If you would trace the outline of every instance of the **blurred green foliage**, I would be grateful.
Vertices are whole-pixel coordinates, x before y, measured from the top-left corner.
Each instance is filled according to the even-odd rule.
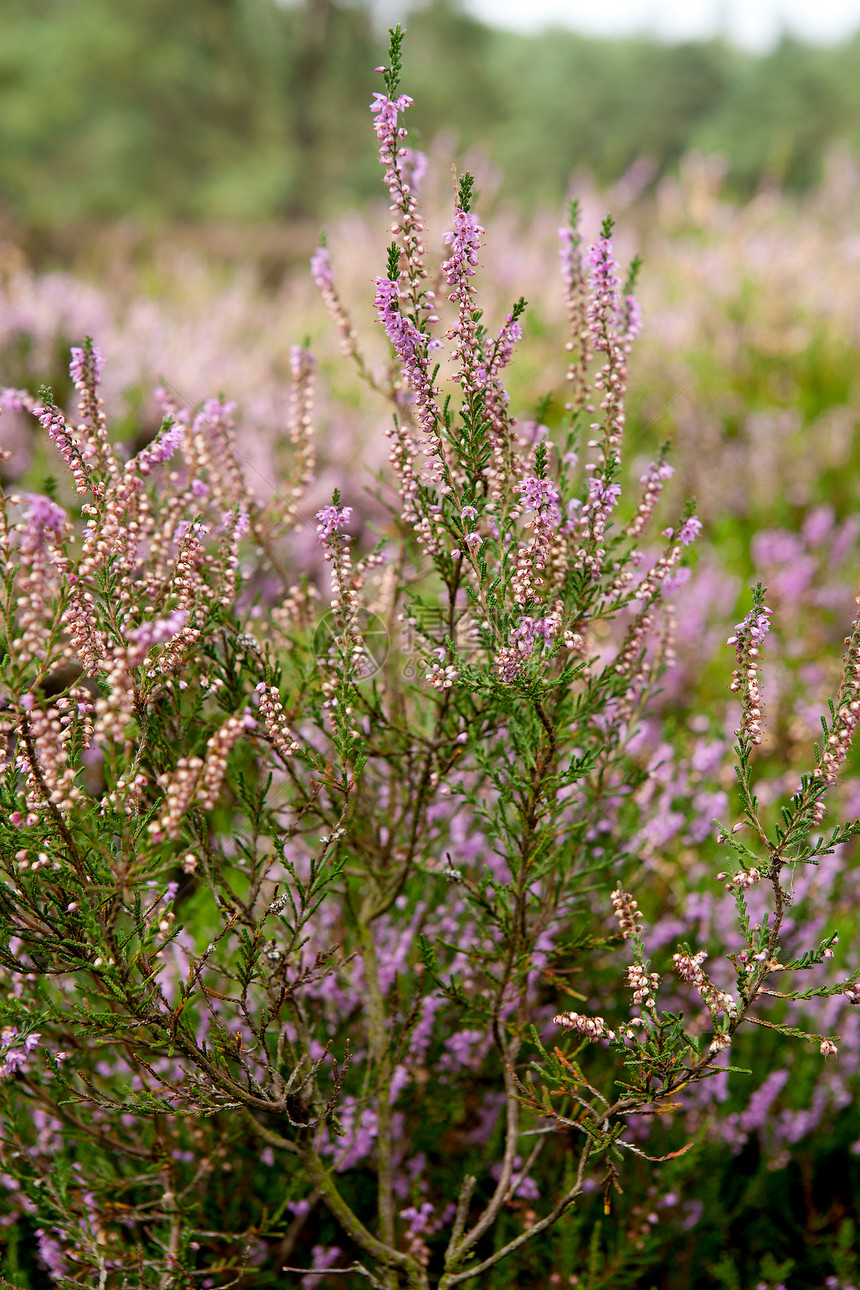
[[[48,227],[88,218],[135,217],[240,220],[292,216],[320,218],[378,191],[365,107],[379,79],[372,71],[384,43],[368,5],[340,0],[182,0],[5,0],[0,8],[0,206],[21,222]],[[637,157],[648,157],[664,173],[691,147],[726,154],[733,191],[747,194],[767,174],[796,189],[816,181],[827,147],[839,141],[860,147],[860,36],[837,49],[812,48],[786,38],[772,53],[758,58],[719,41],[670,46],[643,39],[595,40],[560,30],[533,38],[496,30],[464,14],[457,0],[430,0],[409,6],[410,88],[419,106],[411,123],[427,141],[444,128],[482,146],[503,167],[506,193],[558,202],[576,168],[590,169],[602,183],[616,180]]]

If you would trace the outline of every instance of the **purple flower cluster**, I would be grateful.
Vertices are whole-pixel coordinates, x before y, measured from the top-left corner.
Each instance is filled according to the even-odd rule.
[[[737,651],[747,648],[758,649],[763,643],[771,628],[771,618],[774,612],[766,607],[751,610],[740,623],[736,624],[732,635],[727,639],[726,644],[735,647]]]
[[[316,514],[318,538],[321,542],[326,543],[334,537],[341,542],[349,540],[348,536],[340,532],[349,521],[352,513],[352,508],[348,506],[340,507],[333,505],[327,505],[319,510]]]
[[[598,474],[592,474],[588,480],[588,499],[582,506],[569,513],[568,528],[575,532],[578,545],[574,562],[574,568],[588,570],[595,579],[601,573],[606,552],[604,546],[607,525],[621,495],[621,485]]]
[[[398,125],[398,116],[413,104],[414,100],[407,94],[402,94],[393,101],[383,92],[375,92],[371,105],[371,112],[374,119],[374,127],[378,139],[388,154],[396,148]]]
[[[538,619],[528,615],[522,616],[508,637],[508,644],[499,651],[496,662],[496,670],[501,680],[507,683],[514,681],[521,672],[524,665],[533,654],[538,643],[541,641],[544,653],[558,637],[560,629],[560,617],[556,614],[551,614],[544,618]]]
[[[155,467],[172,459],[175,454],[182,446],[186,428],[180,424],[174,424],[165,429],[157,438],[128,463],[127,470],[145,476],[151,473]]]
[[[759,678],[759,666],[760,648],[770,629],[770,620],[773,611],[766,607],[758,607],[751,610],[741,623],[736,624],[733,635],[728,638],[727,644],[735,647],[737,666],[732,676],[731,691],[740,694],[742,707],[741,724],[736,733],[756,745],[762,742],[762,724],[763,702]]]
[[[129,640],[136,646],[135,653],[141,652],[141,658],[153,647],[171,639],[179,633],[187,624],[189,616],[188,611],[184,609],[177,609],[163,619],[145,622],[134,628],[129,633]]]
[[[622,309],[622,321],[624,342],[631,343],[642,332],[643,322],[641,308],[637,299],[633,295],[628,295],[623,298]]]
[[[559,245],[559,257],[563,282],[568,291],[575,286],[581,276],[581,262],[579,251],[580,240],[569,226],[563,226],[558,229]]]
[[[417,194],[421,165],[414,152],[405,146],[407,131],[398,124],[399,116],[414,102],[409,95],[402,94],[394,100],[382,93],[375,93],[371,106],[375,131],[380,144],[378,157],[385,168],[384,181],[389,191],[392,212],[398,216],[393,231],[401,237],[408,279],[416,293],[413,303],[418,306],[417,285],[426,275],[424,263],[423,229],[417,206]]]
[[[72,347],[69,374],[75,388],[80,391],[86,389],[89,385],[98,386],[101,382],[101,374],[105,361],[103,355],[96,346],[92,346],[88,349],[81,347]]]
[[[522,340],[523,333],[521,325],[509,314],[498,332],[494,346],[493,374],[509,365],[512,359],[514,345]]]
[[[673,539],[683,547],[689,546],[696,541],[703,531],[703,525],[697,516],[691,516],[684,520],[677,532],[673,528],[668,528],[662,531],[662,536]],[[727,642],[732,644],[734,640]]]
[[[590,248],[588,257],[590,270],[592,291],[589,312],[592,344],[596,350],[609,354],[611,350],[612,337],[620,305],[620,279],[611,236],[602,235]]]
[[[61,535],[68,521],[65,511],[50,499],[40,494],[27,494],[24,499],[27,505],[24,514],[25,526],[21,539],[20,548],[22,555],[28,556],[43,551],[49,537],[56,538]]]
[[[638,537],[644,530],[651,518],[663,489],[663,484],[674,476],[674,468],[665,461],[650,464],[647,473],[641,477],[640,482],[643,486],[643,494],[635,515],[628,526],[626,532],[629,537]]]
[[[443,262],[442,269],[449,286],[453,288],[451,298],[452,302],[461,303],[467,290],[464,280],[474,275],[479,260],[479,255],[482,244],[481,238],[485,231],[472,212],[456,207],[454,215],[454,229],[443,234],[443,241],[450,246],[450,256]]]
[[[319,246],[313,253],[310,260],[310,269],[313,280],[319,289],[324,292],[334,288],[334,278],[330,253],[327,247]]]
[[[454,229],[445,233],[442,239],[450,245],[450,256],[442,263],[442,271],[451,290],[448,299],[458,307],[458,319],[448,334],[455,342],[453,356],[457,364],[456,376],[467,399],[472,400],[486,383],[487,373],[477,342],[477,332],[471,280],[477,266],[483,230],[472,212],[456,206],[454,216]]]
[[[0,1079],[6,1079],[26,1066],[34,1051],[40,1044],[41,1037],[40,1033],[31,1033],[22,1039],[16,1027],[4,1027],[0,1039]]]
[[[542,528],[553,529],[560,523],[561,515],[558,504],[560,495],[558,490],[552,481],[531,476],[519,483],[517,487],[523,506],[533,513],[534,518]]]
[[[442,343],[430,338],[420,331],[412,320],[402,313],[399,302],[400,290],[398,282],[388,278],[376,278],[376,291],[375,302],[377,314],[401,364],[401,372],[411,392],[424,438],[421,444],[428,460],[427,465],[429,478],[435,482],[441,482],[444,476],[444,468],[438,440],[438,409],[435,402],[435,393],[429,370],[428,351]]]
[[[90,491],[91,463],[96,454],[95,446],[91,443],[80,444],[74,434],[67,425],[64,416],[56,407],[44,406],[38,411],[38,418],[41,425],[50,437],[72,475],[77,493],[82,495]]]
[[[560,497],[559,490],[552,481],[532,476],[528,476],[516,484],[521,504],[530,514],[529,525],[533,533],[532,541],[519,547],[512,587],[515,603],[521,606],[539,598],[543,574],[553,537],[561,522]]]

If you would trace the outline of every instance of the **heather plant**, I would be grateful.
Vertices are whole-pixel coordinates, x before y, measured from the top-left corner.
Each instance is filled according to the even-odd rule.
[[[827,975],[839,937],[827,920],[837,890],[805,882],[847,848],[859,825],[824,822],[860,713],[860,619],[854,619],[822,734],[780,790],[759,791],[766,644],[773,616],[761,585],[728,640],[735,653],[736,818],[719,772],[727,742],[706,729],[671,728],[663,685],[678,667],[675,610],[702,525],[691,506],[662,499],[673,468],[661,450],[632,489],[625,457],[627,364],[640,324],[636,264],[619,269],[609,220],[587,248],[574,202],[559,241],[567,327],[564,414],[551,419],[546,400],[515,419],[504,379],[522,338],[526,301],[491,319],[478,297],[483,239],[472,176],[461,176],[441,259],[431,260],[419,199],[424,158],[409,147],[400,74],[402,33],[395,28],[373,114],[394,236],[375,286],[375,316],[390,349],[384,367],[369,361],[337,285],[335,256],[322,244],[310,267],[366,398],[388,402],[388,466],[305,513],[316,469],[314,356],[306,345],[291,349],[286,468],[259,499],[229,403],[214,398],[193,409],[161,386],[162,427],[144,446],[124,447],[110,432],[101,393],[102,354],[91,340],[72,350],[73,412],[49,391],[4,390],[5,406],[32,417],[64,465],[63,481],[3,496],[2,821],[2,1152],[9,1275],[69,1287],[283,1285],[283,1281],[447,1289],[477,1278],[502,1286],[535,1250],[541,1277],[622,1286],[659,1256],[660,1239],[641,1207],[616,1220],[627,1178],[680,1226],[697,1217],[669,1188],[721,1116],[719,1096],[751,1031],[812,1045],[817,1061],[837,1056],[836,1015],[860,999],[859,972]],[[649,928],[654,880],[669,880],[675,836],[702,862],[685,908]]]
[[[853,513],[850,474],[856,468],[857,334],[853,288],[858,210],[858,168],[846,158],[832,157],[825,182],[801,200],[768,188],[740,207],[726,199],[723,170],[714,158],[685,158],[678,177],[641,191],[648,172],[639,165],[609,191],[599,192],[581,175],[572,183],[582,209],[582,226],[592,241],[607,208],[621,215],[616,246],[622,259],[641,249],[649,269],[638,289],[648,324],[631,357],[628,406],[631,469],[640,474],[667,433],[674,436],[672,459],[681,495],[691,493],[725,564],[762,526],[798,527],[803,510],[828,502],[842,519]],[[339,362],[336,339],[304,266],[314,244],[310,231],[300,225],[279,233],[279,251],[263,233],[236,238],[225,258],[205,251],[206,228],[187,236],[165,233],[152,249],[105,235],[79,248],[74,273],[35,271],[9,243],[0,248],[0,349],[6,386],[51,384],[60,403],[68,397],[67,348],[91,333],[110,356],[101,391],[116,434],[139,444],[159,427],[161,414],[152,393],[156,373],[195,405],[223,387],[237,403],[237,427],[257,492],[263,497],[286,466],[280,454],[290,345],[298,337],[311,337],[321,376],[317,406],[318,469],[308,504],[311,515],[353,471],[385,462],[377,402],[367,398],[358,374]],[[471,155],[489,235],[482,253],[482,303],[489,316],[503,315],[520,294],[530,300],[516,364],[507,373],[515,405],[530,407],[564,378],[565,354],[555,342],[565,318],[563,299],[544,285],[556,272],[558,215],[539,208],[528,222],[494,198],[498,179],[485,161]],[[350,212],[329,224],[329,244],[338,267],[338,290],[351,308],[363,355],[375,370],[383,363],[383,336],[366,309],[367,270],[391,219],[385,203],[364,212]],[[421,189],[429,244],[437,245],[449,219],[451,149],[438,139]],[[25,419],[12,413],[3,422],[13,454],[4,476],[37,480],[52,468]],[[557,399],[545,419],[559,431],[563,401]]]

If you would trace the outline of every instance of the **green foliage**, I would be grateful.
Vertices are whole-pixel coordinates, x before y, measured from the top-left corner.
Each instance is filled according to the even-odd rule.
[[[0,193],[14,214],[41,225],[100,217],[244,219],[320,210],[324,191],[338,204],[348,192],[368,191],[374,166],[363,146],[365,119],[343,105],[370,98],[374,49],[368,17],[360,10],[334,5],[283,6],[271,0],[190,0],[178,7],[167,0],[139,0],[118,6],[109,0],[9,0],[0,13]]]
[[[363,145],[364,115],[355,108],[374,91],[375,40],[368,6],[339,0],[186,0],[178,7],[167,0],[6,0],[0,12],[0,198],[19,219],[45,227],[87,217],[263,219],[287,214],[320,217],[374,192],[373,162]],[[530,38],[487,27],[447,0],[412,7],[410,90],[421,105],[421,133],[425,144],[443,129],[484,148],[502,168],[506,194],[559,201],[573,172],[585,168],[605,183],[617,180],[638,157],[652,159],[658,174],[672,169],[690,148],[725,155],[735,191],[748,194],[766,174],[796,188],[816,181],[824,154],[833,143],[860,144],[860,37],[837,49],[811,48],[787,38],[771,53],[759,58],[715,41],[666,46],[647,39],[595,40],[564,30]],[[388,73],[392,95],[399,76],[399,49]]]

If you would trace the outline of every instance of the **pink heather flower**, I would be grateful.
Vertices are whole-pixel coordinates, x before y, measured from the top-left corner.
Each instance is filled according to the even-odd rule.
[[[320,246],[314,252],[310,260],[311,275],[336,326],[342,354],[361,361],[357,346],[357,335],[336,290],[330,254],[326,247]],[[291,364],[293,379],[294,398],[298,389],[299,403],[304,395],[308,398],[308,415],[310,383],[313,361],[309,352],[299,347],[292,347],[305,356],[298,372],[294,360]]]
[[[144,622],[129,632],[128,637],[130,644],[127,654],[127,667],[138,667],[154,646],[166,643],[176,637],[188,623],[189,615],[187,609],[176,609],[165,618]]]
[[[624,338],[628,343],[635,339],[642,329],[643,323],[641,309],[637,300],[632,294],[624,297],[622,308],[624,323]]]
[[[726,642],[735,648],[737,666],[733,672],[730,690],[741,697],[742,710],[741,727],[735,732],[758,746],[762,741],[762,724],[763,698],[759,683],[758,659],[761,645],[770,628],[771,610],[765,607],[759,608],[754,607],[736,627],[735,632]]]
[[[699,994],[712,1016],[716,1017],[724,1013],[730,1017],[737,1017],[737,1004],[731,995],[716,988],[701,966],[707,956],[707,951],[700,951],[693,955],[680,951],[673,955],[673,966],[679,977],[693,986]]]
[[[605,1038],[611,1040],[615,1039],[615,1032],[608,1027],[604,1019],[600,1016],[588,1017],[572,1012],[553,1016],[552,1023],[557,1027],[577,1032],[589,1040],[593,1041]]]
[[[188,618],[188,611],[184,609],[177,609],[166,618],[143,623],[129,633],[129,638],[139,645],[145,641],[151,644],[161,643],[176,634],[186,625]]]
[[[310,260],[310,270],[314,281],[320,290],[324,291],[332,289],[334,285],[334,279],[330,255],[327,248],[322,246],[315,249]]]
[[[594,388],[602,392],[600,407],[604,420],[591,428],[604,430],[603,447],[604,461],[611,455],[618,458],[626,417],[624,402],[627,375],[625,358],[630,348],[627,335],[618,335],[618,326],[625,327],[625,318],[619,315],[620,307],[618,267],[613,254],[611,237],[604,233],[590,250],[589,259],[591,277],[587,311],[587,321],[594,350],[605,354],[606,361],[594,380]]]
[[[518,487],[523,505],[543,518],[547,527],[556,527],[560,521],[561,515],[558,505],[560,498],[559,492],[555,485],[549,480],[541,480],[534,476],[526,478]]]
[[[580,260],[578,251],[579,239],[570,227],[566,226],[558,228],[559,244],[559,256],[561,264],[562,276],[565,285],[570,289],[579,279]]]
[[[400,1212],[400,1217],[408,1221],[410,1233],[420,1233],[426,1230],[435,1212],[435,1206],[429,1202],[424,1202],[419,1209],[411,1206]]]
[[[533,445],[542,442],[548,434],[549,430],[547,426],[534,420],[526,420],[519,424],[519,438],[522,443],[528,445]]]
[[[391,211],[396,215],[391,231],[399,235],[406,262],[406,271],[408,279],[414,290],[418,281],[426,276],[424,264],[423,227],[417,208],[415,185],[420,181],[421,163],[417,156],[405,146],[407,131],[398,125],[398,115],[413,103],[409,95],[400,95],[395,101],[377,92],[371,105],[375,131],[380,144],[379,159],[385,168],[384,181],[391,197]]]
[[[371,105],[371,112],[375,119],[374,128],[378,139],[385,145],[396,133],[398,115],[413,104],[413,99],[408,94],[402,94],[395,100],[390,100],[385,93],[375,92]]]
[[[1,387],[0,392],[0,409],[10,412],[20,412],[33,409],[34,400],[28,391],[11,387]]]
[[[471,506],[465,506],[461,511],[461,519],[465,521],[467,519],[473,520],[477,518],[478,514],[477,510]]]
[[[441,267],[451,289],[448,299],[458,306],[458,319],[447,335],[454,340],[453,356],[458,362],[456,378],[468,399],[480,389],[485,389],[488,378],[486,367],[479,359],[480,349],[478,344],[473,292],[470,280],[477,266],[483,230],[472,213],[457,206],[454,213],[454,231],[444,234],[443,240],[451,246],[451,254]],[[490,402],[498,401],[499,393],[496,388],[495,400],[491,394]],[[498,385],[493,377],[493,387]]]
[[[589,321],[591,325],[592,339],[595,349],[608,352],[607,330],[613,326],[620,302],[619,292],[620,282],[617,263],[614,257],[612,238],[601,236],[590,249],[588,258],[591,274],[592,298],[589,308]]]
[[[320,541],[324,542],[338,532],[348,522],[352,512],[352,507],[345,507],[339,508],[333,505],[327,505],[317,512],[315,517],[318,521],[317,530]]]
[[[43,549],[48,533],[56,535],[61,533],[67,517],[63,509],[44,495],[36,494],[28,494],[25,499],[28,504],[24,516],[27,526],[22,542],[21,549],[23,554],[32,554]]]
[[[426,676],[431,685],[438,690],[450,689],[458,678],[458,670],[454,664],[444,665],[447,652],[445,648],[440,647],[432,651],[435,661],[429,664]]]
[[[402,149],[401,161],[403,176],[411,191],[416,194],[419,192],[428,167],[428,158],[423,152],[410,148]]]
[[[204,402],[202,409],[195,419],[193,429],[198,430],[204,425],[212,429],[214,425],[227,419],[236,411],[237,405],[235,401],[229,401],[223,404],[218,398],[210,398]]]
[[[489,425],[491,440],[499,468],[504,472],[505,444],[508,438],[506,410],[510,401],[510,395],[501,383],[500,374],[511,361],[514,344],[522,338],[522,329],[513,314],[509,314],[500,329],[484,364],[473,365],[472,376],[475,386],[483,389],[483,402]],[[466,315],[469,304],[461,305],[461,315]]]
[[[696,540],[703,530],[702,522],[695,516],[691,516],[685,520],[678,531],[677,540],[682,546],[687,546]]]
[[[430,459],[430,473],[437,483],[441,481],[443,468],[438,452],[438,437],[436,432],[437,410],[433,400],[435,392],[429,373],[427,351],[438,343],[429,340],[412,321],[401,313],[399,306],[399,283],[392,279],[380,277],[375,280],[377,288],[375,302],[378,316],[401,364],[401,373],[412,391],[417,411],[418,420],[425,435],[424,450]]]
[[[588,480],[588,500],[585,505],[577,508],[568,505],[568,516],[565,531],[578,531],[579,541],[574,567],[588,569],[595,577],[599,574],[605,554],[604,544],[606,536],[606,526],[611,512],[617,504],[621,491],[620,484],[608,482],[605,476],[591,475]]]
[[[853,620],[851,634],[847,637],[839,690],[833,712],[833,719],[829,734],[819,754],[819,762],[813,774],[814,781],[822,781],[829,787],[835,784],[841,767],[844,763],[852,743],[855,731],[860,721],[860,613]],[[819,825],[824,815],[824,801],[820,798],[815,805],[812,819]]]
[[[127,469],[136,470],[138,474],[146,476],[151,473],[154,467],[169,461],[182,446],[185,431],[185,427],[180,424],[174,424],[161,434],[145,448],[130,462]]]
[[[255,689],[266,729],[272,741],[273,747],[284,757],[289,757],[301,747],[290,731],[277,687],[260,680]]]
[[[607,513],[615,507],[621,494],[621,485],[617,483],[608,483],[601,477],[593,476],[588,480],[589,500],[595,507]]]
[[[620,885],[612,892],[611,899],[614,914],[619,924],[619,929],[623,938],[627,940],[634,940],[639,936],[640,930],[638,925],[642,920],[643,916],[635,899],[622,889]]]
[[[770,629],[770,621],[773,611],[764,606],[761,610],[751,610],[742,622],[736,625],[734,634],[725,642],[731,647],[748,641],[755,647],[760,646]]]
[[[512,1180],[509,1196],[513,1196],[523,1200],[535,1200],[540,1198],[541,1193],[533,1178],[524,1172],[525,1163],[520,1155],[516,1155],[513,1164],[514,1176]],[[492,1167],[490,1173],[492,1178],[498,1181],[502,1173],[502,1164],[498,1163]]]
[[[662,584],[663,592],[671,594],[687,584],[691,577],[692,571],[686,567],[680,567],[669,571],[663,579]]]
[[[206,535],[210,533],[210,527],[199,520],[182,520],[175,526],[174,535],[177,541],[180,542],[190,534],[197,536]]]
[[[465,544],[473,551],[478,549],[483,543],[483,539],[477,532],[473,531],[465,535],[464,540]]]
[[[0,1041],[0,1046],[4,1049],[0,1066],[0,1079],[7,1078],[25,1065],[34,1048],[38,1046],[42,1035],[34,1033],[21,1040],[17,1028],[13,1026],[4,1029]],[[22,1047],[11,1047],[11,1045],[22,1043]]]
[[[643,495],[635,515],[627,527],[626,534],[630,537],[636,537],[641,534],[651,518],[655,509],[665,482],[673,476],[674,468],[665,462],[652,462],[647,472],[639,478],[644,488]]]
[[[76,492],[82,495],[89,491],[89,467],[84,458],[90,458],[98,451],[92,441],[80,446],[68,427],[62,413],[55,407],[40,405],[36,414],[41,426],[51,438],[73,477]]]
[[[532,511],[530,523],[535,535],[528,547],[521,547],[517,556],[517,565],[513,581],[514,598],[517,604],[521,605],[538,598],[538,589],[542,581],[542,572],[546,563],[552,533],[557,529],[561,521],[561,513],[558,503],[560,499],[559,491],[551,481],[530,476],[517,485],[522,505]]]
[[[92,374],[92,380],[95,385],[100,384],[100,376],[105,360],[97,346],[92,346],[91,357],[89,361],[85,349],[81,347],[71,347],[70,377],[76,389],[85,388],[88,371]]]
[[[338,1246],[327,1247],[317,1244],[312,1247],[311,1255],[314,1267],[319,1272],[311,1272],[301,1278],[302,1290],[313,1290],[323,1278],[320,1274],[335,1264],[341,1255],[341,1250]]]
[[[232,538],[240,538],[246,534],[250,525],[250,517],[247,510],[239,507],[238,511],[226,511],[221,518],[221,530],[229,530]]]
[[[425,365],[423,360],[426,339],[413,322],[402,314],[399,307],[399,285],[397,281],[379,276],[375,281],[377,287],[375,301],[377,314],[402,365],[404,375],[413,389],[426,380]]]
[[[442,267],[449,285],[456,289],[464,277],[473,276],[478,262],[478,257],[481,246],[481,235],[485,230],[477,221],[473,213],[465,211],[457,206],[454,216],[454,230],[443,234],[443,241],[451,245],[451,254]],[[459,300],[459,293],[455,290],[450,299]]]
[[[577,228],[579,216],[577,204],[571,211],[571,223],[559,230],[559,250],[570,339],[569,343],[571,355],[565,378],[570,387],[570,398],[564,405],[568,412],[582,410],[589,401],[588,369],[592,358],[588,310],[589,296],[586,267],[582,253],[582,239]]]
[[[519,618],[517,625],[510,633],[508,644],[500,650],[496,660],[496,670],[501,680],[510,683],[519,675],[525,662],[534,652],[538,639],[542,639],[544,653],[558,636],[560,625],[560,618],[556,612],[540,620],[528,615]]]

